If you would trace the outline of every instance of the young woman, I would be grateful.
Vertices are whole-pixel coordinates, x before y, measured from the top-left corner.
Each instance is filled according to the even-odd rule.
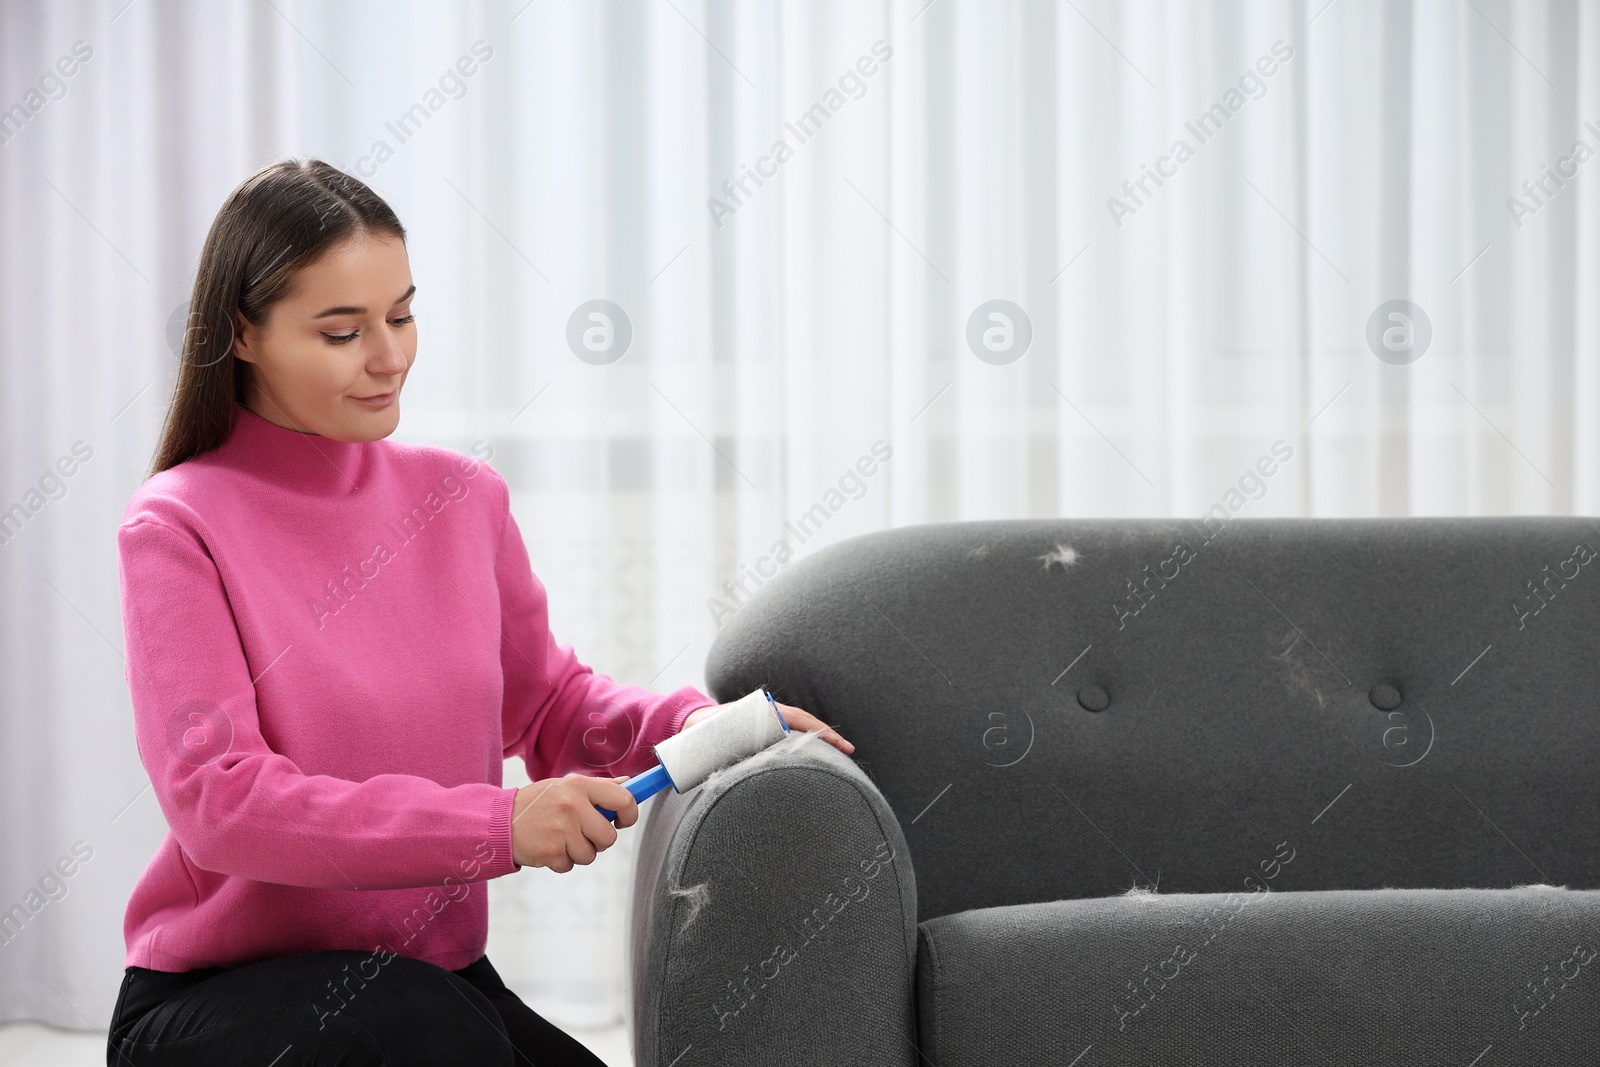
[[[389,206],[361,182],[319,161],[288,160],[260,169],[233,190],[210,229],[199,262],[181,368],[151,477],[135,492],[118,533],[122,606],[137,745],[170,830],[135,888],[125,913],[126,973],[109,1032],[108,1064],[599,1064],[598,1059],[511,994],[486,958],[486,881],[534,865],[561,872],[592,862],[639,814],[621,780],[650,766],[652,745],[717,710],[712,700],[691,686],[660,696],[592,672],[549,632],[545,590],[532,572],[502,477],[487,465],[446,449],[389,442],[418,343],[404,230]],[[855,747],[800,708],[780,706],[792,729],[817,730],[843,752]],[[533,786],[502,788],[502,761],[523,757]],[[595,807],[617,811],[614,826]]]

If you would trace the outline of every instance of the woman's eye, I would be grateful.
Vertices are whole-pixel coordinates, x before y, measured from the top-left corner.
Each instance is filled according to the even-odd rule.
[[[323,332],[323,336],[335,344],[345,344],[359,336],[359,330],[346,334],[332,334]],[[414,322],[414,314],[389,320],[390,324],[394,326],[401,326]]]

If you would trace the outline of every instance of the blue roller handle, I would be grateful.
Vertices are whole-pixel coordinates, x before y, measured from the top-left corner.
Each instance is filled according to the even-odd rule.
[[[665,767],[659,764],[621,784],[634,796],[636,801],[641,803],[661,791],[673,785]],[[609,821],[616,821],[617,812],[596,805],[597,810]]]
[[[658,763],[650,769],[628,780],[622,784],[633,796],[637,802],[641,803],[670,786],[676,788],[664,766]],[[765,695],[785,732],[789,733],[789,727],[772,695],[763,689]],[[609,821],[614,822],[618,816],[616,812],[596,805],[596,809]]]

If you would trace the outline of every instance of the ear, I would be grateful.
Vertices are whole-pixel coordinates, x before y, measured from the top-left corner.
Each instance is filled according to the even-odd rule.
[[[234,338],[232,351],[237,358],[251,363],[257,362],[254,351],[254,342],[257,330],[244,316],[240,310],[236,308],[231,311],[231,320]]]

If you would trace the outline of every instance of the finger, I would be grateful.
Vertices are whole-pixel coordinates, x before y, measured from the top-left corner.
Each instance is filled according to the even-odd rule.
[[[823,739],[846,754],[855,750],[855,746],[841,735],[819,719],[801,709],[784,706],[785,710],[785,717],[792,729],[799,729],[806,732],[820,731]]]
[[[588,785],[591,803],[580,814],[575,827],[599,849],[603,850],[615,843],[617,828],[625,828],[634,824],[638,816],[637,803],[630,792],[616,783],[600,779],[591,779]],[[615,812],[615,824],[600,812],[600,808]]]
[[[576,865],[587,865],[593,862],[603,847],[598,848],[585,836],[581,834],[570,837],[567,844],[567,851],[569,859]]]
[[[825,724],[809,713],[799,709],[789,709],[784,712],[784,718],[791,731],[811,732],[823,728]]]
[[[819,735],[823,741],[842,752],[848,753],[853,750],[854,746],[848,742],[838,734],[831,731],[820,731]]]
[[[627,782],[627,774],[618,774],[618,776],[614,776],[610,781],[617,782]],[[616,808],[610,805],[600,805],[608,811],[616,811]],[[617,814],[621,817],[621,812]],[[632,793],[628,794],[632,797]]]
[[[607,779],[571,774],[565,777],[573,788],[569,791],[558,826],[564,841],[565,859],[581,864],[591,863],[596,854],[616,842],[616,830],[596,806],[621,805],[612,794],[619,793],[631,803],[632,795],[618,784]]]
[[[569,852],[575,860],[579,857],[579,850],[587,848],[597,853],[606,850],[615,844],[618,838],[618,828],[592,807],[588,812],[581,814],[577,821],[575,832],[569,835],[568,840]],[[591,862],[593,855],[587,860],[580,860],[580,862]],[[619,811],[618,820],[622,817]]]
[[[638,819],[638,806],[633,794],[616,780],[597,778],[585,778],[582,783],[592,806],[616,812],[618,825],[625,827],[633,825]]]
[[[797,720],[804,721],[815,721],[814,717],[803,709],[781,703],[777,705],[785,721],[793,725]]]
[[[780,703],[778,705],[786,723],[792,731],[797,730],[804,732],[820,732],[822,739],[843,753],[848,754],[853,752],[856,746],[815,716],[803,709]]]

